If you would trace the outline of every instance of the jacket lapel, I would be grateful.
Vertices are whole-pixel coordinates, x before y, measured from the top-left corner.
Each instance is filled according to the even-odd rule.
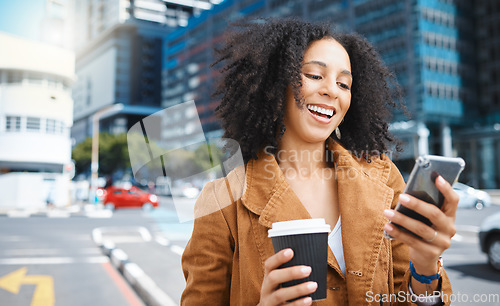
[[[346,275],[349,300],[354,300],[358,297],[362,297],[372,287],[377,260],[383,243],[383,227],[387,220],[383,214],[384,209],[390,208],[393,197],[393,190],[386,185],[390,174],[390,164],[386,161],[376,157],[369,163],[362,159],[358,159],[338,144],[333,144],[333,150],[336,155],[336,169],[338,184],[338,192],[340,213],[342,221],[341,231],[346,265]]]

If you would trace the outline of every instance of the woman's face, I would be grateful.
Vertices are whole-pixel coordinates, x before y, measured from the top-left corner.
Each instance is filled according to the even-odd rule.
[[[298,107],[290,86],[287,92],[287,101],[284,121],[286,128],[286,137],[291,137],[300,142],[312,143],[325,141],[342,121],[350,105],[352,78],[349,56],[344,48],[335,40],[331,38],[325,38],[311,43],[305,53],[301,71],[302,85],[300,92],[303,104]]]

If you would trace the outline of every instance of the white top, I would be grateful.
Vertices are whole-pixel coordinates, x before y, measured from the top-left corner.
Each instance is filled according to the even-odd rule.
[[[328,237],[328,244],[334,255],[340,268],[344,275],[346,274],[346,269],[344,256],[343,251],[343,249],[341,231],[341,221],[340,216],[335,226],[331,232]]]

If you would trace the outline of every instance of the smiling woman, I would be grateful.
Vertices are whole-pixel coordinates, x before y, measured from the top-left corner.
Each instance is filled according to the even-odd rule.
[[[313,218],[324,219],[331,231],[328,239],[326,272],[326,300],[317,303],[323,305],[367,305],[369,296],[403,296],[399,304],[425,305],[442,304],[439,296],[432,293],[451,294],[451,285],[437,258],[449,245],[454,232],[454,222],[458,198],[450,185],[438,179],[435,183],[446,199],[442,210],[408,196],[400,196],[404,189],[404,180],[396,167],[385,153],[393,139],[388,130],[388,118],[392,107],[397,105],[398,87],[392,76],[370,44],[359,35],[333,32],[330,26],[313,24],[296,19],[270,19],[251,22],[232,28],[223,47],[219,50],[216,65],[221,65],[221,81],[215,93],[220,102],[217,112],[225,132],[224,137],[238,141],[245,163],[221,179],[208,183],[197,199],[194,211],[206,211],[205,207],[219,207],[214,213],[200,215],[195,219],[193,233],[181,259],[187,284],[180,303],[184,305],[230,305],[308,305],[313,303],[311,294],[319,288],[325,290],[324,283],[310,278],[312,269],[302,262],[288,266],[299,246],[292,246],[276,253],[267,232],[276,222]],[[393,211],[399,201],[431,219],[435,227],[415,222]],[[388,219],[412,230],[417,229],[433,239],[421,240],[387,226]],[[385,228],[396,240],[384,239]],[[293,286],[285,287],[280,284],[301,280]]]

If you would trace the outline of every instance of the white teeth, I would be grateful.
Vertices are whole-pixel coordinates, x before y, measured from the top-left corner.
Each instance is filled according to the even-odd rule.
[[[332,116],[334,113],[334,111],[330,109],[327,109],[316,106],[308,105],[307,107],[308,109],[325,115]]]

